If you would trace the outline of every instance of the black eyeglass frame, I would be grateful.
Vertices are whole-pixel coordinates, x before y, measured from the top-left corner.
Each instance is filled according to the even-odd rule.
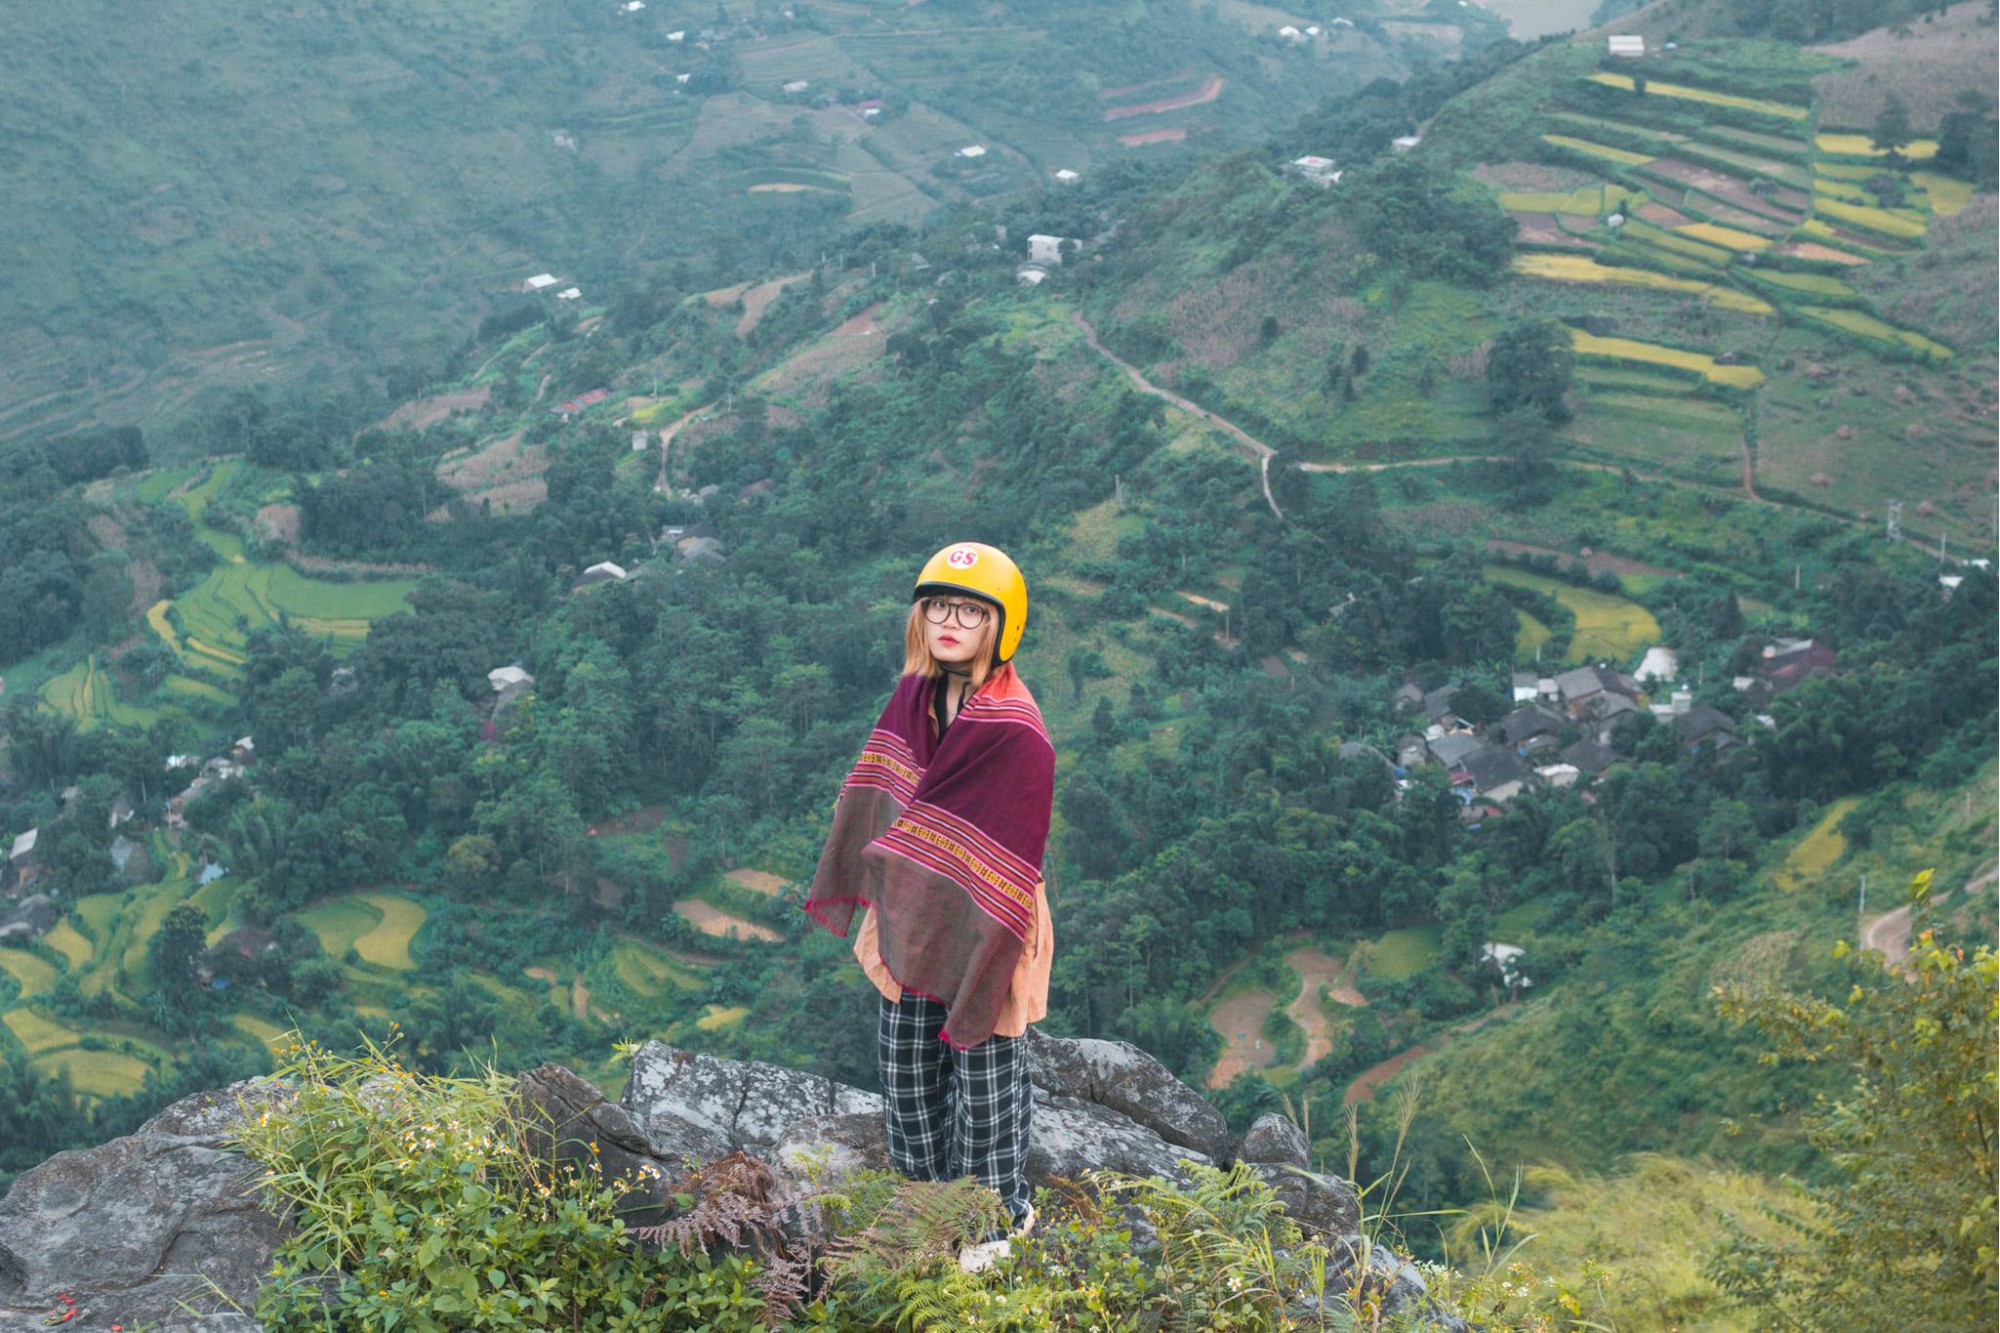
[[[994,609],[986,603],[976,600],[950,601],[940,596],[928,596],[918,600],[922,613],[928,623],[941,626],[954,623],[960,628],[970,630],[984,628],[994,615]],[[968,612],[975,613],[975,618],[969,621],[965,618]]]

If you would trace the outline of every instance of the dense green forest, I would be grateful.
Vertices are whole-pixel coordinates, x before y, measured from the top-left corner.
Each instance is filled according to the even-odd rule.
[[[715,195],[601,171],[571,190],[525,189],[578,254],[584,298],[444,299],[420,322],[364,300],[369,325],[309,342],[331,373],[214,385],[135,425],[20,431],[0,445],[0,724],[6,739],[0,834],[37,833],[9,874],[51,901],[35,935],[0,952],[0,1183],[55,1151],[124,1132],[171,1098],[269,1068],[268,1042],[294,1028],[337,1050],[392,1038],[427,1072],[558,1060],[614,1084],[616,1043],[650,1037],[875,1084],[868,982],[796,908],[839,783],[894,677],[908,580],[925,553],[967,535],[1008,548],[1028,571],[1034,608],[1020,663],[1058,742],[1057,819],[1046,869],[1058,936],[1050,1030],[1135,1041],[1214,1096],[1234,1122],[1289,1108],[1333,1168],[1397,1180],[1403,1208],[1462,1209],[1520,1163],[1587,1175],[1660,1152],[1715,1172],[1828,1181],[1834,1165],[1801,1116],[1834,1082],[1823,1067],[1759,1063],[1766,1040],[1716,1007],[1717,985],[1846,988],[1831,947],[1889,908],[1915,870],[1934,868],[1939,938],[1984,940],[1992,931],[1997,583],[1991,566],[1992,202],[1975,160],[1992,111],[1966,100],[1935,135],[1806,117],[1843,59],[1786,44],[1855,34],[1840,5],[1801,8],[1797,33],[1712,5],[1650,91],[1593,43],[1518,43],[1469,18],[1452,62],[1401,62],[1402,21],[1354,11],[1370,54],[1296,50],[1213,9],[1153,11],[1157,24],[1027,4],[1012,15],[1078,61],[983,63],[942,37],[924,68],[895,64],[879,25],[812,10],[721,16],[756,35],[710,45],[714,98],[750,84],[750,47],[781,31],[825,55],[832,103],[956,117],[1033,166],[988,188],[952,165],[910,213],[742,222],[747,176]],[[1488,798],[1425,749],[1452,731],[1501,738],[1543,678],[1588,665],[1626,674],[1657,644],[1678,658],[1617,728],[1558,706],[1532,765],[1586,747],[1598,767]],[[401,42],[505,101],[553,88],[594,105],[610,75],[573,53],[605,21],[521,7],[536,53],[489,34],[477,75],[463,16],[401,21]],[[1103,100],[1193,52],[1242,96],[1168,157],[1111,151]],[[332,18],[243,36],[358,61],[367,23]],[[673,247],[632,252],[594,220],[655,207]],[[1034,286],[1019,277],[1029,234],[1082,242]],[[756,170],[817,168],[774,128]],[[1023,102],[1075,138],[1021,147]],[[401,323],[413,344],[356,360],[376,321]],[[1308,151],[1343,164],[1332,189],[1285,169]],[[1074,142],[1097,152],[1080,182],[1044,182]],[[933,3],[942,31],[992,16]],[[397,114],[457,107],[440,84]],[[1409,1244],[1435,1255],[1445,1228],[1410,1226]],[[1522,947],[1516,976],[1493,965],[1494,941]],[[1529,1190],[1553,1208],[1581,1176]]]

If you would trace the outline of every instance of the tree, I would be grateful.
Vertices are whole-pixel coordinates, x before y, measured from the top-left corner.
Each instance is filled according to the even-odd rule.
[[[1892,93],[1886,99],[1871,132],[1871,141],[1874,147],[1894,155],[1915,136],[1907,107],[1900,97]]]
[[[1801,1209],[1783,1216],[1794,1236],[1774,1244],[1730,1228],[1704,1271],[1759,1314],[1763,1328],[1991,1328],[2000,1314],[1996,1293],[1995,1115],[1996,1059],[1993,1030],[2000,1017],[2000,957],[1985,943],[1972,952],[1946,945],[1928,928],[1918,936],[1904,968],[1885,969],[1878,954],[1837,952],[1850,959],[1854,984],[1842,1001],[1736,984],[1720,992],[1724,1014],[1753,1024],[1777,1044],[1766,1060],[1798,1059],[1844,1066],[1855,1078],[1845,1094],[1823,1098],[1807,1122],[1810,1137],[1838,1173],[1828,1184],[1801,1187]],[[1924,871],[1911,886],[1919,907],[1928,894],[1931,872]]]
[[[1495,339],[1486,361],[1493,414],[1503,418],[1518,409],[1534,409],[1550,425],[1564,424],[1572,417],[1564,400],[1571,383],[1573,359],[1567,334],[1561,325],[1552,321],[1534,321],[1517,325]]]
[[[148,943],[147,950],[153,985],[158,992],[177,1004],[183,1004],[196,993],[198,986],[195,965],[206,946],[206,921],[200,909],[188,903],[182,903],[167,913],[159,929]]]

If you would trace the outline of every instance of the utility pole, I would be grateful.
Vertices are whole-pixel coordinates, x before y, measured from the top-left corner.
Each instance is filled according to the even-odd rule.
[[[1860,890],[1858,915],[1865,919],[1866,913],[1866,897],[1867,877],[1864,872],[1860,877]]]
[[[1887,513],[1887,537],[1889,541],[1896,542],[1901,540],[1900,522],[1902,510],[1902,500],[1893,500],[1888,502]]]

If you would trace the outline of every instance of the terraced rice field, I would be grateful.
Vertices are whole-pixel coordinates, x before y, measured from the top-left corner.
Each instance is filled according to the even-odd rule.
[[[72,719],[80,732],[88,732],[107,722],[141,729],[159,720],[160,711],[131,704],[119,698],[116,681],[100,665],[94,653],[83,662],[46,681],[38,693],[44,707]]]
[[[1224,999],[1212,1009],[1210,1023],[1224,1039],[1224,1048],[1206,1081],[1209,1088],[1226,1087],[1238,1074],[1247,1070],[1268,1068],[1275,1060],[1275,1049],[1262,1036],[1262,1023],[1275,1004],[1275,996],[1268,990],[1260,988]]]
[[[125,1096],[140,1092],[154,1067],[137,1057],[117,1051],[88,1051],[80,1049],[67,1049],[42,1055],[34,1063],[46,1076],[66,1071],[76,1092],[96,1097]]]
[[[1843,798],[1830,805],[1814,828],[1792,848],[1774,878],[1778,887],[1787,891],[1796,891],[1820,881],[1847,850],[1847,840],[1839,830],[1840,821],[1859,804],[1858,798]]]
[[[360,900],[380,914],[379,921],[355,940],[353,946],[364,962],[395,971],[412,971],[416,965],[409,951],[411,943],[427,918],[427,912],[422,906],[406,898],[383,892],[370,892],[359,895]]]
[[[1849,157],[1883,158],[1888,156],[1887,150],[1875,148],[1869,135],[1854,133],[1821,133],[1815,136],[1815,146],[1820,152]],[[1917,139],[1899,148],[1900,155],[1907,159],[1918,160],[1934,157],[1937,150],[1937,141],[1929,139]]]
[[[1555,134],[1544,134],[1540,137],[1546,142],[1592,157],[1622,165],[1637,166],[1652,162],[1654,157],[1571,136]]]
[[[747,1006],[736,1006],[726,1007],[714,1004],[705,1005],[707,1011],[703,1017],[697,1020],[695,1026],[704,1032],[714,1032],[738,1027],[748,1016],[750,1011]]]
[[[1601,660],[1624,662],[1646,647],[1659,642],[1660,626],[1649,610],[1627,599],[1510,567],[1494,566],[1485,571],[1488,580],[1529,588],[1553,597],[1573,613],[1577,621],[1569,656],[1570,661]]]
[[[287,1028],[255,1015],[238,1013],[231,1016],[232,1025],[267,1048],[272,1048],[290,1034]]]
[[[698,898],[684,898],[675,902],[674,909],[703,933],[718,938],[736,938],[772,942],[782,938],[777,932],[766,926],[752,922],[716,908]]]
[[[1858,309],[1799,306],[1795,311],[1801,316],[1887,345],[1911,350],[1931,359],[1940,361],[1951,359],[1954,354],[1952,349],[1917,332],[1900,328]]]
[[[1763,373],[1754,366],[1720,365],[1708,354],[1616,337],[1600,337],[1579,329],[1571,329],[1573,349],[1579,357],[1667,366],[1695,372],[1712,383],[1743,389],[1754,388],[1763,382]]]
[[[1516,255],[1511,270],[1524,276],[1567,282],[1610,284],[1700,296],[1719,309],[1766,316],[1775,312],[1767,302],[1731,287],[1689,278],[1678,278],[1647,269],[1600,264],[1586,255],[1527,253]]]
[[[1807,108],[1785,103],[1738,96],[1690,86],[1648,79],[1645,88],[1646,96],[1660,96],[1740,109],[1792,120],[1805,121],[1809,113]],[[1632,76],[1603,71],[1586,76],[1589,81],[1632,92],[1636,88]]]
[[[1910,180],[1925,192],[1932,214],[1939,216],[1954,216],[1963,210],[1970,201],[1974,189],[1970,183],[1932,172],[1912,172]]]
[[[94,951],[91,942],[83,936],[65,919],[43,936],[42,943],[62,954],[68,962],[72,970],[80,971],[88,966],[93,957]]]
[[[1602,182],[1565,191],[1521,191],[1502,192],[1497,197],[1502,208],[1511,212],[1537,212],[1566,213],[1596,216],[1604,209],[1606,188]]]
[[[47,992],[54,984],[57,974],[56,967],[44,959],[21,949],[0,946],[0,970],[13,978],[20,985],[19,998],[25,1000]]]
[[[1824,275],[1763,270],[1755,274],[1756,281],[1785,289],[1790,292],[1827,299],[1857,299],[1859,294],[1852,286],[1838,279]]]
[[[1815,212],[1835,222],[1857,227],[1872,233],[1897,240],[1912,240],[1921,238],[1927,232],[1927,223],[1921,215],[1909,210],[1891,210],[1829,197],[1822,194],[1815,198],[1814,206]]]
[[[7,1011],[0,1019],[20,1044],[32,1055],[73,1045],[81,1038],[80,1034],[29,1009],[16,1007]]]
[[[335,959],[343,958],[349,948],[356,947],[358,941],[377,927],[383,919],[383,914],[361,898],[353,896],[324,900],[299,914],[299,918],[318,938],[325,953]]]
[[[615,975],[629,990],[649,998],[658,998],[671,988],[686,991],[699,990],[707,983],[697,972],[669,958],[659,951],[635,940],[622,940],[613,948],[612,961]]]
[[[1737,251],[1759,251],[1769,248],[1773,242],[1769,237],[1711,223],[1694,223],[1675,228],[1676,234],[1689,237]]]

